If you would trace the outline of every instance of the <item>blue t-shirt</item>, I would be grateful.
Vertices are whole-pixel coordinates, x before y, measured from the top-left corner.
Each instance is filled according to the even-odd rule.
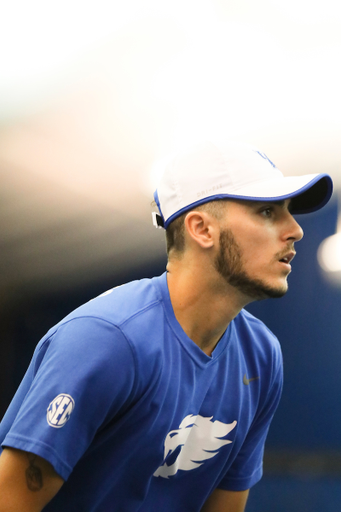
[[[12,447],[34,453],[48,460],[66,482],[56,496],[44,509],[49,512],[150,512],[199,511],[210,493],[216,488],[239,491],[247,489],[261,478],[264,443],[271,420],[279,401],[282,385],[282,359],[278,340],[262,323],[243,309],[232,321],[210,357],[203,352],[185,333],[175,317],[169,296],[166,273],[159,277],[137,281],[115,288],[78,308],[48,332],[38,345],[26,374],[0,426],[0,441],[3,446]]]

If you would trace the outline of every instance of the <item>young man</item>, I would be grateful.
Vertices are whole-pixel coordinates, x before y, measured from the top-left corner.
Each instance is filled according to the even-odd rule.
[[[67,512],[190,512],[243,512],[249,489],[261,478],[264,443],[270,423],[280,398],[282,383],[282,360],[278,341],[261,322],[242,309],[251,301],[285,295],[296,243],[304,235],[292,214],[315,211],[326,204],[332,193],[331,178],[324,174],[285,178],[263,153],[244,145],[203,143],[179,154],[168,163],[155,196],[160,213],[153,220],[167,229],[168,271],[159,277],[129,283],[111,290],[77,309],[50,330],[38,345],[28,370],[1,424],[0,439],[3,449],[0,459],[0,512],[60,511]]]

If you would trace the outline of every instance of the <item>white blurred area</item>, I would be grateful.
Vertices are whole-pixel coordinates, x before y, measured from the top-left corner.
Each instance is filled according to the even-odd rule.
[[[327,279],[334,284],[341,286],[341,214],[339,213],[336,232],[334,235],[330,236],[323,240],[318,249],[318,260],[321,267],[324,272]]]
[[[165,252],[163,232],[152,227],[150,203],[157,179],[158,161],[184,143],[211,136],[225,136],[255,144],[286,174],[330,172],[337,189],[341,187],[341,74],[339,68],[341,49],[341,8],[335,0],[316,1],[298,0],[171,0],[98,0],[94,1],[62,0],[58,2],[13,0],[0,7],[0,169],[1,287],[8,293],[21,287],[52,288],[88,282],[102,276],[123,273],[128,267],[158,260]]]

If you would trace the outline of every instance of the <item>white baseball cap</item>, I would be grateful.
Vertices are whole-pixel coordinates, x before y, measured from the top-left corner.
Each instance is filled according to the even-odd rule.
[[[249,145],[229,141],[221,143],[208,141],[198,144],[178,153],[169,159],[164,168],[163,174],[154,196],[160,215],[153,213],[153,221],[156,226],[166,228],[175,218],[199,205],[218,199],[239,199],[253,201],[277,201],[291,198],[291,213],[296,214],[313,212],[323,207],[329,200],[332,194],[333,185],[331,177],[327,174],[313,174],[284,177],[280,170],[274,165],[264,153]]]

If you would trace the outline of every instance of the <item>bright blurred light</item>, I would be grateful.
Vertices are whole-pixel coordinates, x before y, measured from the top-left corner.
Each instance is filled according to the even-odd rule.
[[[319,0],[272,0],[278,9],[290,19],[296,22],[308,25],[320,25],[325,22],[332,22],[336,23],[340,21],[341,13],[341,7],[339,3],[334,0],[325,0],[322,2]]]
[[[0,20],[0,69],[0,117],[4,117],[14,109],[18,111],[30,102],[48,97],[70,80],[70,74],[75,73],[79,62],[88,52],[93,51],[136,22],[143,26],[146,20],[155,20],[156,25],[161,19],[180,20],[191,20],[195,22],[198,17],[197,13],[207,13],[210,0],[172,0],[172,2],[155,0],[81,0],[61,0],[57,3],[40,0],[12,0],[2,4]],[[137,36],[135,45],[138,49],[139,41]]]
[[[325,272],[332,273],[341,272],[341,233],[338,233],[325,239],[321,244],[318,250],[318,260],[322,268]]]
[[[4,4],[1,11],[0,26],[0,108],[3,116],[13,108],[18,110],[28,102],[49,95],[71,77],[62,75],[68,66],[73,70],[74,63],[87,51],[98,47],[115,34],[135,22],[143,26],[147,19],[175,21],[187,36],[187,46],[169,62],[169,55],[160,60],[159,70],[152,79],[151,89],[155,97],[171,104],[179,117],[175,138],[179,140],[204,138],[218,134],[237,135],[246,129],[253,130],[294,119],[298,111],[302,119],[341,118],[341,103],[337,101],[341,84],[341,76],[335,63],[339,60],[341,42],[339,37],[329,46],[324,44],[327,28],[320,28],[317,35],[323,43],[309,50],[310,35],[300,31],[300,38],[290,33],[295,19],[336,22],[341,9],[335,0],[327,0],[323,3],[304,0],[267,0],[257,4],[257,15],[252,23],[240,14],[237,0],[230,2],[223,0],[124,0],[61,0],[57,4],[43,0],[13,0]],[[270,4],[281,12],[285,12],[288,17],[284,18],[270,10]],[[218,15],[217,5],[221,7],[225,15]],[[137,35],[135,43],[138,49],[139,39]],[[174,47],[177,36],[174,32]]]
[[[244,133],[246,128],[251,131],[282,123],[293,122],[298,118],[315,122],[326,120],[341,119],[341,103],[334,100],[338,97],[341,84],[341,75],[333,63],[339,61],[340,49],[338,45],[311,50],[281,39],[263,27],[235,21],[221,22],[213,17],[208,22],[202,23],[201,31],[190,31],[190,42],[183,52],[161,66],[152,83],[153,92],[157,98],[173,103],[179,119],[174,142],[188,140],[189,143],[200,138],[221,135],[229,137]]]
[[[61,0],[57,3],[40,0],[32,0],[28,3],[24,0],[13,0],[3,3],[1,10],[0,27],[0,46],[2,50],[0,54],[0,109],[2,117],[27,106],[29,102],[40,101],[60,86],[60,73],[87,49],[93,47],[108,36],[113,30],[118,29],[132,16],[129,10],[129,2],[121,2],[119,9],[114,1],[109,9],[109,1],[99,0],[95,3],[77,0],[69,1]]]
[[[221,23],[213,19],[203,24],[201,32],[191,32],[191,42],[183,52],[161,67],[155,76],[152,86],[153,92],[157,98],[171,102],[177,110],[179,119],[176,135],[175,145],[186,140],[190,143],[197,139],[224,134],[228,136],[234,135],[245,128],[246,118],[249,128],[269,123],[269,111],[262,107],[263,97],[267,96],[269,102],[275,101],[278,91],[273,82],[274,67],[270,70],[263,62],[264,56],[271,61],[281,61],[282,54],[275,41],[260,31],[235,23]]]

